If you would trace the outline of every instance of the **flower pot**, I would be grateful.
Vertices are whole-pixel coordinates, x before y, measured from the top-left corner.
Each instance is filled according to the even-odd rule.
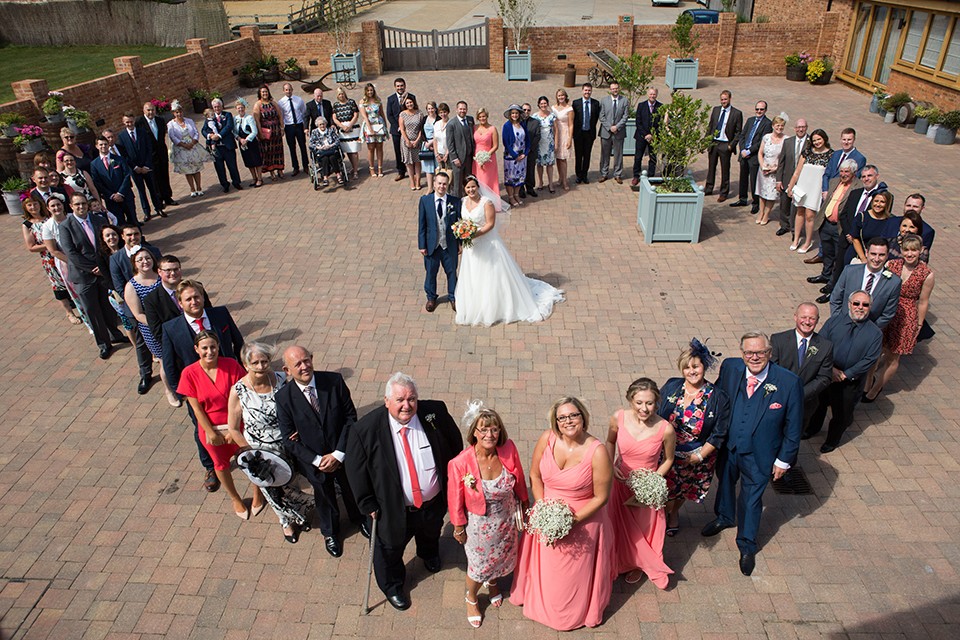
[[[288,69],[283,71],[282,74],[287,79],[295,81],[299,81],[303,79],[303,70],[299,68],[290,70]]]
[[[45,114],[47,122],[52,123],[62,123],[65,121],[65,117],[62,111],[55,114]]]
[[[704,192],[691,177],[689,179],[694,191],[690,193],[656,193],[655,186],[662,182],[661,178],[649,178],[644,171],[640,180],[637,223],[643,233],[645,243],[649,244],[656,241],[680,241],[697,243],[699,239],[704,200]]]
[[[936,133],[934,139],[934,143],[940,145],[950,145],[954,144],[956,138],[957,130],[948,128],[940,125]]]
[[[4,191],[2,194],[9,215],[14,216],[22,216],[23,214],[22,204],[20,198],[20,194],[15,192],[8,192]]]
[[[914,132],[918,134],[926,134],[929,126],[929,120],[925,118],[917,118],[915,123]]]
[[[278,67],[275,66],[268,69],[262,70],[263,75],[263,79],[265,83],[271,83],[276,82],[280,80],[280,73]]]
[[[805,81],[806,79],[805,75],[807,70],[806,65],[800,65],[796,66],[786,66],[786,79],[789,81]]]
[[[208,108],[209,104],[206,98],[191,98],[192,106],[194,114],[202,114]]]
[[[334,76],[336,83],[342,83],[359,82],[362,78],[362,65],[361,52],[358,50],[352,53],[336,53],[331,55],[331,69],[336,72]]]
[[[29,182],[32,180],[32,174],[34,170],[34,161],[33,163],[34,153],[16,153],[17,172],[20,176]]]
[[[506,79],[509,81],[517,80],[522,81],[532,81],[532,52],[529,50],[513,50],[505,49],[504,57],[505,73]]]
[[[887,112],[886,111],[881,105],[878,109],[877,113],[880,118],[883,119],[885,118]]]
[[[79,126],[75,120],[67,117],[66,122],[67,127],[76,135],[79,135],[89,130],[88,128]]]
[[[936,134],[940,127],[940,124],[931,124],[928,128],[926,134],[925,134],[927,138],[932,140],[935,138]]]
[[[13,124],[4,128],[3,132],[5,136],[12,139],[18,135],[16,129],[17,125]]]
[[[675,59],[668,56],[666,61],[665,78],[665,83],[671,90],[675,91],[681,89],[695,90],[697,87],[698,77],[699,59]]]
[[[43,150],[44,146],[44,141],[41,137],[27,141],[24,145],[24,153],[28,153],[32,154],[37,153]]]
[[[878,113],[879,107],[879,98],[873,95],[869,107],[869,113]]]
[[[892,112],[884,112],[884,123],[890,124],[895,122],[896,113],[891,111]]]
[[[811,84],[816,85],[825,85],[829,84],[832,78],[833,71],[825,71],[820,77],[815,80],[811,81]]]

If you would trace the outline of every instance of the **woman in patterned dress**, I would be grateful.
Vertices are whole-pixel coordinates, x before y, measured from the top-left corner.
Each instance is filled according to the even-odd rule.
[[[722,446],[726,438],[729,425],[730,409],[729,399],[723,391],[705,380],[704,373],[716,364],[716,359],[702,343],[694,339],[680,355],[677,362],[682,377],[668,379],[661,388],[660,416],[673,424],[676,435],[675,462],[665,477],[668,485],[668,502],[666,507],[667,525],[666,535],[673,536],[679,529],[679,509],[686,500],[701,503],[708,493],[716,460],[715,452]]]
[[[257,342],[247,342],[241,350],[241,359],[248,373],[231,388],[228,403],[228,424],[230,437],[242,450],[249,448],[283,454],[283,437],[279,428],[275,398],[275,394],[287,381],[284,373],[272,370],[270,364],[276,350],[272,346]],[[260,488],[254,485],[252,515],[258,515],[264,507],[263,498],[278,516],[285,540],[292,544],[297,543],[300,531],[310,529],[305,514],[309,508],[309,501],[296,487],[292,480],[286,486]]]
[[[786,121],[785,116],[779,115],[773,119],[772,125],[773,131],[763,136],[758,154],[760,165],[756,181],[755,193],[760,199],[760,211],[755,220],[756,224],[765,225],[769,223],[769,215],[773,208],[775,202],[779,201],[779,193],[776,189],[776,172],[779,155],[783,144]]]
[[[41,261],[41,265],[53,290],[54,297],[64,308],[68,322],[75,325],[81,324],[81,318],[74,313],[72,303],[63,278],[55,265],[53,256],[44,243],[42,231],[44,223],[49,219],[50,215],[40,196],[26,198],[23,202],[23,221],[22,234],[27,252],[39,254]]]
[[[469,422],[466,439],[469,446],[448,464],[448,507],[455,540],[464,546],[467,559],[466,592],[467,618],[470,625],[476,629],[482,622],[477,595],[481,586],[487,587],[492,607],[499,608],[504,600],[495,581],[513,572],[518,558],[518,531],[515,518],[518,508],[525,510],[529,506],[525,477],[516,446],[509,438],[500,416],[493,409],[484,409],[479,401],[469,406],[463,422]]]
[[[422,151],[428,151],[432,153],[432,158],[421,158],[421,164],[422,170],[426,177],[426,185],[428,192],[434,192],[433,181],[437,168],[437,157],[435,145],[436,125],[439,120],[436,101],[428,101],[426,104],[426,116],[423,127],[424,135],[422,146]]]
[[[567,164],[572,146],[573,114],[573,109],[566,91],[561,88],[556,91],[556,104],[551,108],[558,118],[558,135],[555,147],[559,183],[564,191],[569,191],[569,185],[567,179]]]
[[[434,124],[434,150],[436,157],[438,169],[448,169],[448,164],[449,148],[446,138],[446,128],[448,121],[450,110],[449,106],[445,102],[440,102],[437,107],[438,118]]]
[[[263,162],[262,171],[269,171],[273,180],[282,180],[284,176],[283,128],[279,110],[267,85],[262,85],[258,91],[258,99],[253,109],[253,114],[257,125],[261,156]]]
[[[899,276],[903,280],[896,313],[884,330],[883,337],[883,352],[876,371],[873,384],[863,395],[862,401],[868,403],[875,401],[885,384],[891,379],[898,369],[900,357],[912,353],[920,330],[924,323],[929,304],[929,299],[935,284],[934,273],[920,258],[923,248],[922,239],[917,235],[907,235],[901,243],[902,258],[887,262],[886,269]]]
[[[423,140],[423,125],[426,117],[419,109],[415,98],[408,94],[403,104],[405,108],[400,114],[400,128],[402,141],[401,146],[401,156],[407,172],[410,177],[411,190],[420,190],[420,176],[421,168],[419,156],[420,147]]]
[[[75,312],[92,336],[92,326],[79,302],[79,297],[74,286],[70,281],[68,275],[68,261],[59,244],[59,232],[60,226],[66,219],[67,214],[65,203],[61,198],[60,194],[54,194],[45,206],[51,217],[46,219],[42,226],[41,235],[42,241],[54,260],[54,266],[61,276]],[[71,324],[76,324],[71,320]]]
[[[822,201],[822,177],[833,153],[829,145],[829,139],[825,131],[817,129],[810,134],[787,189],[787,194],[793,201],[796,206],[795,226],[793,240],[789,250],[804,254],[814,246],[814,221]],[[806,244],[800,248],[801,237],[805,238]]]
[[[137,324],[142,337],[155,362],[160,362],[162,355],[162,345],[157,337],[153,335],[148,323],[143,306],[143,301],[150,292],[160,285],[156,260],[153,254],[148,248],[143,247],[131,256],[131,262],[134,268],[134,275],[125,286],[123,294],[126,305]],[[181,406],[181,402],[173,393],[166,379],[165,369],[161,365],[160,376],[163,383],[167,401],[172,406],[177,407]]]
[[[203,195],[201,175],[203,163],[213,159],[200,142],[200,135],[193,120],[184,117],[182,105],[175,99],[170,107],[175,117],[168,123],[168,135],[172,144],[171,156],[174,172],[184,175],[191,190],[190,197],[196,198]]]
[[[531,144],[524,125],[521,119],[522,109],[518,104],[511,104],[503,114],[507,120],[502,127],[501,139],[503,144],[504,162],[504,181],[510,205],[517,206],[521,204],[518,197],[520,188],[525,185],[526,177],[527,157],[531,151]],[[497,211],[501,211],[496,206],[497,200],[491,198]],[[480,145],[476,144],[478,151]],[[475,140],[479,137],[475,134]],[[499,190],[496,195],[499,196]]]
[[[349,158],[352,169],[352,179],[357,179],[359,175],[359,157],[361,128],[359,123],[360,113],[358,106],[354,100],[348,97],[346,92],[342,87],[338,87],[336,94],[337,99],[332,105],[333,115],[333,124],[338,130],[341,148],[344,154]]]
[[[386,138],[386,124],[384,120],[382,102],[378,96],[375,87],[371,82],[364,87],[364,96],[360,102],[360,113],[363,120],[362,132],[364,141],[367,144],[369,167],[371,177],[383,177],[382,165],[383,161],[383,144]]]
[[[82,193],[86,196],[88,200],[100,200],[99,194],[90,175],[87,171],[79,169],[76,157],[70,154],[65,154],[62,159],[63,170],[60,173],[62,184],[70,187],[76,192]]]
[[[543,178],[544,168],[546,168],[547,178],[547,187],[550,193],[555,193],[553,186],[553,171],[556,160],[555,146],[558,138],[558,119],[556,115],[550,108],[548,97],[542,96],[538,98],[539,111],[531,116],[540,122],[540,139],[536,158],[537,165],[538,189],[543,189]]]

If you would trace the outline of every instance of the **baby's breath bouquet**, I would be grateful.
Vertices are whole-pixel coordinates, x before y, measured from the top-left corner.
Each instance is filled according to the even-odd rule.
[[[566,536],[570,531],[574,523],[573,512],[567,504],[558,499],[546,499],[536,503],[527,513],[528,521],[526,528],[527,532],[537,536],[544,543],[549,546]]]
[[[490,161],[491,157],[490,152],[486,151],[480,151],[475,153],[474,159],[475,159],[478,165],[482,167],[485,164]]]
[[[664,477],[652,470],[642,468],[631,471],[627,479],[627,484],[633,493],[632,497],[625,502],[629,506],[643,506],[659,510],[664,508],[668,498],[668,493],[666,481]]]

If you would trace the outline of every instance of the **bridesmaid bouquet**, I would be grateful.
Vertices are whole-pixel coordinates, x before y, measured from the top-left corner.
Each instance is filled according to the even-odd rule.
[[[626,483],[634,495],[625,502],[629,506],[643,506],[658,510],[663,509],[668,499],[668,492],[665,478],[654,471],[644,468],[632,470],[627,479]]]
[[[490,161],[491,157],[490,152],[486,151],[480,151],[475,154],[474,158],[478,165],[482,167],[485,164]]]
[[[549,546],[566,536],[571,530],[574,523],[573,512],[567,504],[558,499],[546,499],[536,503],[527,513],[528,521],[526,528],[527,532],[536,536],[545,544]]]
[[[472,240],[478,231],[479,229],[478,225],[469,219],[460,219],[453,224],[451,228],[456,238],[461,241],[462,245],[466,247],[471,247],[473,243]]]

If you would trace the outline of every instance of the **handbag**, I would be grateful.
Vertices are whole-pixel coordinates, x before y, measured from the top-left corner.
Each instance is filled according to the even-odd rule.
[[[262,135],[265,140],[270,140],[272,135],[272,129],[268,127],[261,127],[261,131]]]
[[[384,122],[374,122],[371,127],[372,135],[379,136],[386,135],[386,130]]]
[[[436,159],[434,151],[426,147],[426,143],[423,143],[419,151],[419,159],[422,161],[426,161],[435,162]]]

